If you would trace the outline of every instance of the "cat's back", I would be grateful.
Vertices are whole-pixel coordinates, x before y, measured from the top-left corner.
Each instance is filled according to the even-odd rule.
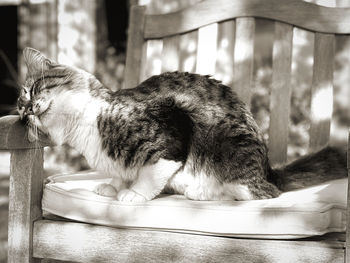
[[[243,129],[254,130],[258,136],[258,129],[249,111],[245,105],[238,97],[236,93],[229,87],[208,75],[203,75],[192,73],[175,71],[177,72],[166,72],[159,75],[155,75],[144,81],[134,88],[121,90],[116,93],[116,96],[113,104],[119,109],[124,108],[133,109],[128,111],[128,117],[134,119],[139,119],[139,114],[143,118],[147,117],[155,121],[163,119],[164,116],[178,116],[179,114],[188,116],[195,126],[207,129],[213,126],[219,127],[218,131],[232,133],[232,127],[240,127]]]
[[[186,96],[187,98],[195,101],[199,100],[202,102],[218,102],[228,100],[232,100],[239,101],[236,94],[228,87],[224,85],[219,81],[210,77],[209,75],[203,75],[185,72],[177,72],[167,72],[157,75],[151,77],[141,83],[136,87],[131,89],[121,90],[118,94],[126,96],[133,96],[134,99],[142,101],[157,100],[164,98]]]

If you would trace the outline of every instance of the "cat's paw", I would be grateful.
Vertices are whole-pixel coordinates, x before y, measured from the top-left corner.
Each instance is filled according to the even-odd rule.
[[[148,200],[143,196],[139,194],[132,190],[128,189],[123,189],[119,191],[117,195],[117,199],[118,201],[129,202],[144,202]]]
[[[207,200],[211,200],[210,198],[208,199],[208,198],[203,192],[199,192],[192,190],[188,190],[188,189],[184,192],[184,196],[189,199],[192,200],[203,201]]]
[[[117,196],[117,192],[116,190],[111,184],[103,183],[104,184],[100,184],[95,187],[94,192],[99,195],[109,197],[115,197]]]

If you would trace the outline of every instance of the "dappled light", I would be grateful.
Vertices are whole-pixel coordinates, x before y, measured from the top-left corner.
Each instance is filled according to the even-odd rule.
[[[330,83],[321,83],[320,85],[321,87],[314,93],[313,94],[312,98],[311,109],[312,119],[315,121],[321,121],[330,120],[332,114],[333,104],[333,94],[332,89],[329,88]]]
[[[159,40],[149,40],[146,45],[147,45],[146,61],[144,63],[144,73],[140,73],[142,74],[141,79],[141,81],[144,80],[153,75],[159,74],[161,73],[162,61],[162,57],[161,57],[163,46],[163,42]]]
[[[341,23],[349,20],[345,16],[336,26],[331,21],[340,21],[329,9],[318,9],[308,18],[303,15],[311,5],[304,3],[302,12],[294,11],[277,21],[265,17],[273,14],[275,1],[266,1],[263,6],[258,0],[244,2],[235,0],[222,2],[223,6],[215,6],[216,1],[190,0],[90,0],[31,0],[13,2],[18,23],[18,37],[15,44],[3,40],[9,50],[0,45],[0,63],[3,59],[6,73],[0,84],[14,87],[23,82],[27,69],[20,53],[26,45],[38,49],[54,61],[86,70],[97,77],[96,91],[103,85],[109,88],[105,94],[113,94],[102,102],[107,104],[121,88],[132,86],[152,76],[169,71],[184,71],[207,75],[220,81],[238,94],[239,98],[246,103],[261,131],[260,135],[254,125],[247,133],[253,132],[258,139],[262,137],[270,148],[269,162],[273,165],[289,162],[329,144],[346,148],[350,123],[350,36],[334,30],[349,29]],[[6,261],[7,245],[8,206],[10,202],[10,249],[19,254],[27,253],[24,248],[32,229],[32,219],[36,220],[34,245],[37,255],[52,256],[57,248],[63,258],[73,260],[89,257],[89,262],[103,262],[107,257],[113,261],[140,261],[165,260],[214,262],[218,259],[224,261],[230,254],[237,253],[236,262],[279,262],[281,258],[290,262],[309,261],[300,255],[306,253],[317,262],[325,261],[334,262],[343,256],[343,243],[339,242],[318,247],[315,242],[309,247],[306,240],[295,241],[296,246],[285,240],[266,240],[302,237],[313,231],[318,235],[332,231],[332,222],[341,222],[337,231],[344,231],[345,222],[347,185],[345,180],[321,184],[312,188],[282,193],[280,197],[261,200],[238,201],[234,200],[208,201],[195,201],[186,199],[186,195],[156,195],[155,200],[140,204],[117,201],[114,197],[105,197],[94,192],[99,182],[108,183],[109,179],[92,177],[87,180],[76,172],[90,167],[79,152],[66,146],[45,148],[42,152],[44,146],[51,145],[48,138],[43,136],[35,143],[27,142],[28,132],[18,118],[13,116],[1,122],[12,124],[0,129],[3,150],[12,150],[11,182],[9,157],[4,162],[0,151],[0,263]],[[44,196],[50,194],[51,205],[58,205],[67,213],[59,215],[67,218],[62,221],[41,219],[44,199],[41,195],[43,178],[53,174],[69,172],[75,174],[68,183],[52,180],[50,186],[60,186],[50,192],[46,189]],[[147,21],[136,29],[136,44],[127,50],[130,44],[124,39],[134,34],[127,23],[129,17],[125,16],[125,26],[118,30],[114,18],[133,9],[131,4],[147,5],[135,21]],[[226,114],[221,107],[234,108],[227,104],[206,106],[203,102],[201,116],[212,129],[217,127],[216,117]],[[74,101],[64,101],[84,110],[94,124],[85,127],[95,127],[97,117],[101,121],[92,103],[85,105],[92,94],[88,92]],[[161,24],[152,15],[178,11],[199,2],[198,11],[204,18],[193,16],[198,10],[190,9],[191,18],[185,15],[172,16]],[[173,97],[181,104],[169,99],[169,111],[194,101],[194,92]],[[233,95],[224,88],[219,91],[198,98],[205,100],[226,98]],[[308,2],[333,7],[350,0],[304,0]],[[301,4],[292,0],[275,7],[283,13],[291,4]],[[54,119],[57,123],[67,119],[68,107]],[[233,17],[227,17],[226,5],[239,13]],[[219,15],[209,12],[211,8],[226,16],[212,23]],[[130,108],[125,113],[128,117],[142,107]],[[286,232],[299,226],[300,234],[293,235]],[[128,141],[136,130],[130,129],[123,140]],[[188,148],[180,161],[188,164]],[[277,228],[285,232],[283,237],[271,232]],[[249,14],[257,10],[264,15],[253,18]],[[155,36],[145,29],[152,23]],[[190,119],[190,133],[202,125],[194,126]],[[164,104],[151,106],[151,114]],[[197,81],[195,85],[201,85],[199,77],[188,74]],[[113,33],[123,35],[123,39],[112,38]],[[232,211],[238,212],[232,220],[228,219]],[[187,29],[175,34],[173,30],[182,31],[181,26],[188,25]],[[17,58],[7,56],[11,48]],[[131,187],[130,176],[123,187]],[[86,223],[66,222],[68,218]],[[224,224],[235,230],[225,232]],[[248,225],[257,226],[257,235]],[[129,94],[130,90],[124,90],[117,94]],[[189,137],[185,145],[196,141]],[[113,114],[120,109],[115,107],[109,112]],[[249,116],[244,122],[255,123]],[[140,172],[135,168],[133,176],[137,177]],[[297,21],[287,20],[292,17],[302,18]],[[130,77],[134,80],[133,85],[128,85]],[[95,135],[102,136],[101,127]],[[118,13],[116,9],[123,6],[123,11]],[[295,211],[304,215],[296,218]],[[242,129],[233,125],[228,129]],[[93,217],[89,222],[85,215]],[[294,27],[286,22],[300,25]],[[16,107],[13,99],[11,109]],[[31,240],[27,248],[31,249]]]
[[[183,42],[184,43],[182,43],[180,48],[181,48],[182,49],[186,49],[186,52],[191,53],[195,51],[196,49],[196,42],[195,40],[191,40],[193,41],[189,41],[187,44],[184,40]],[[182,48],[181,47],[185,47],[183,48]]]
[[[195,72],[196,64],[197,43],[198,41],[197,36],[197,32],[190,32],[192,33],[185,34],[180,36],[179,43],[179,52],[180,56],[179,69],[183,71],[191,72]]]
[[[297,28],[293,28],[292,73],[291,85],[292,83],[291,119],[291,123],[289,131],[289,142],[294,145],[288,148],[288,153],[289,159],[294,159],[307,153],[309,143],[310,111],[311,93],[313,58],[313,54],[314,38],[312,32]]]
[[[220,80],[225,84],[229,86],[233,86],[233,55],[234,57],[233,50],[234,40],[235,26],[234,21],[227,21],[220,24],[218,32],[217,47],[216,58],[215,73],[214,77]]]
[[[196,59],[193,55],[192,57],[189,57],[185,59],[183,67],[183,70],[188,72],[193,70],[194,66],[195,68]]]
[[[85,1],[73,1],[61,0],[58,5],[57,18],[60,22],[60,26],[57,38],[58,40],[58,61],[65,64],[78,66],[90,72],[95,72],[95,55],[93,51],[96,47],[96,38],[95,33],[96,27],[90,17],[93,15],[95,3],[93,2],[89,3]]]

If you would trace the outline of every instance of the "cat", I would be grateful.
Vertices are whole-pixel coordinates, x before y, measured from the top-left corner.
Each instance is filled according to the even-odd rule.
[[[68,144],[83,154],[91,167],[108,175],[112,178],[110,183],[97,185],[95,192],[100,195],[113,197],[120,201],[131,202],[141,202],[153,199],[163,192],[181,194],[192,200],[246,200],[274,198],[283,192],[347,176],[346,163],[346,153],[337,148],[327,147],[318,152],[304,157],[282,168],[272,169],[269,164],[267,147],[258,126],[246,106],[230,88],[209,76],[183,72],[168,72],[153,76],[131,89],[124,89],[114,92],[105,87],[92,75],[80,69],[56,63],[50,60],[37,50],[26,48],[23,53],[28,70],[27,76],[18,101],[18,111],[29,130],[29,137],[37,139],[37,130],[47,135],[57,145]]]

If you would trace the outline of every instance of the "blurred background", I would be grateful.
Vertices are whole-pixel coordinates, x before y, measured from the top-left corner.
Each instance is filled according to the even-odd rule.
[[[19,89],[26,73],[21,54],[23,48],[29,46],[41,51],[49,57],[61,63],[77,66],[95,74],[100,81],[114,91],[123,88],[128,20],[128,13],[131,5],[136,4],[147,5],[147,13],[165,13],[177,10],[201,0],[72,0],[0,0],[0,24],[2,28],[0,40],[0,116],[16,114],[15,105]],[[312,78],[313,33],[301,29],[294,29],[294,43],[292,71],[292,109],[290,117],[288,156],[289,162],[307,152],[309,139],[308,134],[309,125],[310,89]],[[268,142],[267,134],[269,119],[269,96],[272,77],[272,46],[274,27],[272,21],[257,19],[255,32],[254,53],[254,83],[251,109]],[[333,144],[346,145],[347,131],[350,124],[349,108],[350,58],[348,39],[337,38],[334,83],[334,98],[336,102],[334,110],[335,120],[332,125]],[[74,149],[65,146],[45,149],[45,171],[47,175],[64,172],[76,171],[89,168],[84,159]],[[0,262],[6,262],[7,252],[7,221],[9,173],[9,153],[0,151]],[[350,6],[350,0],[310,0],[310,2],[333,7]],[[220,79],[226,76],[213,75]]]

